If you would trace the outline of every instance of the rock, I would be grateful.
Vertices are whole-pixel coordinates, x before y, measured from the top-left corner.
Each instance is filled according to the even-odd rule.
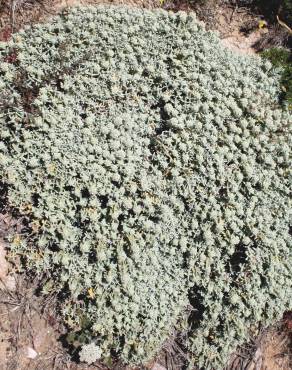
[[[5,243],[3,239],[0,239],[0,280],[5,280],[7,276],[8,272],[8,263],[6,259]]]
[[[38,355],[38,354],[33,348],[29,347],[27,347],[27,358],[31,359],[35,359]]]
[[[4,288],[9,290],[10,291],[15,291],[16,287],[16,282],[15,277],[11,274],[9,274],[9,264],[6,258],[6,249],[5,251],[6,244],[4,240],[0,238],[0,288]]]
[[[166,370],[166,368],[161,365],[160,364],[156,362],[151,369],[152,370]]]

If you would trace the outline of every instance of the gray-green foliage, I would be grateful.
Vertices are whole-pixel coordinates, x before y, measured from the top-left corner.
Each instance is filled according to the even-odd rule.
[[[277,319],[285,309],[291,308],[291,242],[288,229],[291,205],[289,196],[290,115],[278,105],[279,78],[269,62],[256,58],[239,56],[223,48],[215,34],[206,31],[193,15],[168,13],[160,10],[154,12],[123,7],[102,6],[75,9],[45,25],[37,25],[19,33],[7,44],[1,44],[0,84],[1,88],[1,113],[0,176],[8,188],[7,201],[9,206],[28,216],[31,222],[30,235],[13,236],[10,256],[20,255],[26,268],[51,279],[43,286],[44,292],[59,292],[61,311],[69,327],[78,331],[84,318],[92,324],[88,328],[106,361],[112,350],[127,363],[143,363],[155,354],[173,329],[188,330],[187,345],[191,359],[206,369],[219,369],[235,347],[246,339],[250,329]],[[195,307],[189,316],[185,313],[188,306]]]

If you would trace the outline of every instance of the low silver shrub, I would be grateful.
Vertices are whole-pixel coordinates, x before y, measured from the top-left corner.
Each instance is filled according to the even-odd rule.
[[[7,206],[30,219],[27,234],[11,236],[10,259],[20,255],[23,268],[44,277],[43,294],[59,293],[61,313],[70,330],[78,332],[84,327],[99,348],[104,362],[114,353],[130,365],[144,363],[157,352],[172,330],[187,332],[186,346],[190,354],[190,364],[195,362],[205,369],[222,367],[228,356],[260,324],[270,323],[291,307],[291,237],[289,233],[289,217],[291,206],[289,195],[291,115],[278,105],[279,78],[269,62],[253,57],[240,56],[224,48],[215,34],[206,31],[193,15],[119,7],[101,6],[75,9],[55,18],[48,24],[33,26],[15,35],[12,41],[0,44],[1,132],[0,155],[0,176],[7,189]]]

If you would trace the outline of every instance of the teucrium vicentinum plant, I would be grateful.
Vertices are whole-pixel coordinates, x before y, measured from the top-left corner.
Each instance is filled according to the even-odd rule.
[[[30,235],[12,235],[11,240],[11,256],[20,255],[26,269],[51,278],[43,286],[44,293],[60,293],[60,310],[71,331],[80,330],[84,317],[90,324],[88,328],[103,360],[109,357],[113,349],[123,361],[133,364],[144,363],[155,354],[173,329],[186,331],[190,358],[205,369],[220,368],[232,350],[246,339],[250,330],[275,320],[287,309],[291,308],[291,242],[289,231],[290,200],[289,195],[291,115],[278,104],[279,78],[269,62],[257,58],[237,55],[223,48],[215,34],[206,31],[192,14],[141,10],[124,7],[101,6],[75,9],[52,20],[50,24],[33,26],[15,35],[12,41],[1,44],[0,84],[1,88],[1,113],[0,176],[7,189],[7,204],[30,219]],[[18,56],[13,64],[11,54]]]

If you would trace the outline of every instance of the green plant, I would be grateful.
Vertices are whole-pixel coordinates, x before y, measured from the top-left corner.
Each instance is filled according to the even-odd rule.
[[[292,108],[292,56],[291,51],[287,50],[283,48],[272,48],[264,51],[261,55],[265,58],[269,59],[274,66],[280,69],[282,89],[283,89],[282,96],[283,101],[288,104],[291,110]]]
[[[292,27],[292,0],[283,0],[280,7],[280,13],[283,17],[283,20],[287,22],[288,24],[288,26]]]
[[[0,175],[7,188],[7,206],[28,218],[27,233],[10,235],[10,258],[20,255],[24,270],[43,276],[43,294],[59,294],[60,311],[73,338],[81,339],[82,329],[86,330],[87,343],[94,342],[103,361],[108,361],[113,352],[126,363],[141,364],[153,357],[173,330],[187,332],[184,345],[188,348],[190,364],[195,362],[205,369],[221,368],[231,352],[248,337],[251,330],[277,319],[287,309],[291,308],[292,297],[291,276],[291,238],[289,234],[289,214],[291,207],[289,176],[289,141],[291,130],[289,111],[279,105],[279,75],[268,61],[234,54],[224,48],[215,34],[206,31],[193,15],[182,12],[150,11],[122,7],[101,6],[75,9],[55,18],[49,24],[33,26],[19,33],[9,42],[0,44],[0,95],[1,112]]]

